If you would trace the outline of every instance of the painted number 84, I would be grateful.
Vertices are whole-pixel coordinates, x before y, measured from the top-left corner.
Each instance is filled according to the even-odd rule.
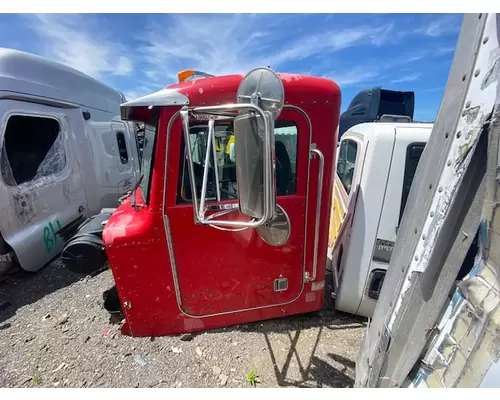
[[[52,223],[50,221],[48,225],[44,227],[43,234],[43,239],[45,246],[47,252],[50,253],[54,248],[57,245],[58,239],[55,229]],[[60,220],[56,220],[55,224],[57,224],[57,227],[59,231],[61,228]]]

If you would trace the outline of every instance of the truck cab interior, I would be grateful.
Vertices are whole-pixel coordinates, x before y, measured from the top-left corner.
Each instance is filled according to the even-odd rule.
[[[218,169],[217,173],[220,193],[220,201],[237,200],[236,185],[236,166],[234,158],[234,138],[232,122],[219,122],[215,124],[216,148],[215,156],[218,161],[214,162],[214,154],[210,155],[208,166],[208,177],[207,196],[211,199],[217,199],[216,187],[215,183],[216,177],[214,166]],[[280,131],[289,127],[288,121],[276,121],[275,126],[276,183],[277,196],[295,192],[294,184],[296,180],[294,174],[295,168],[292,167],[292,161],[287,147],[296,147],[296,135],[282,135]],[[208,133],[208,124],[200,124],[190,128],[190,150],[193,161],[197,196],[201,196],[205,160],[203,157],[206,153]],[[186,156],[182,161],[185,165],[179,169],[182,176],[179,180],[182,184],[178,191],[178,203],[190,203],[192,198],[191,187],[189,181],[189,174]],[[182,140],[182,152],[186,151],[184,140]]]

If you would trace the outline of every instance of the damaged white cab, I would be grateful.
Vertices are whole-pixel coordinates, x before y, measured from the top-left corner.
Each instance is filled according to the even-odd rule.
[[[118,199],[132,188],[139,176],[139,154],[134,126],[121,122],[119,105],[126,100],[121,93],[76,70],[41,57],[14,50],[0,48],[0,277],[15,265],[27,271],[36,271],[58,255],[67,239],[81,222],[107,207],[116,207]]]

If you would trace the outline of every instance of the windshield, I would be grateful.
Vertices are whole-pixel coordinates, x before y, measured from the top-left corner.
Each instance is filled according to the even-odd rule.
[[[142,153],[141,174],[144,176],[140,185],[144,200],[147,204],[149,201],[149,192],[152,173],[152,169],[154,154],[155,142],[156,130],[157,132],[158,117],[156,117],[145,123],[144,128],[144,133],[142,146]]]

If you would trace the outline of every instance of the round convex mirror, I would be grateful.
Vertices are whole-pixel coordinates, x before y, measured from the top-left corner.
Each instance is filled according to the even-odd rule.
[[[290,236],[290,221],[288,216],[282,207],[276,204],[276,214],[275,218],[271,220],[256,228],[257,232],[264,241],[272,246],[280,246],[286,243]]]
[[[252,70],[246,74],[239,86],[237,93],[237,103],[251,103],[257,94],[258,96],[258,106],[264,111],[268,111],[272,113],[274,120],[276,120],[281,112],[284,104],[284,87],[282,81],[275,71],[269,68],[261,67]]]

